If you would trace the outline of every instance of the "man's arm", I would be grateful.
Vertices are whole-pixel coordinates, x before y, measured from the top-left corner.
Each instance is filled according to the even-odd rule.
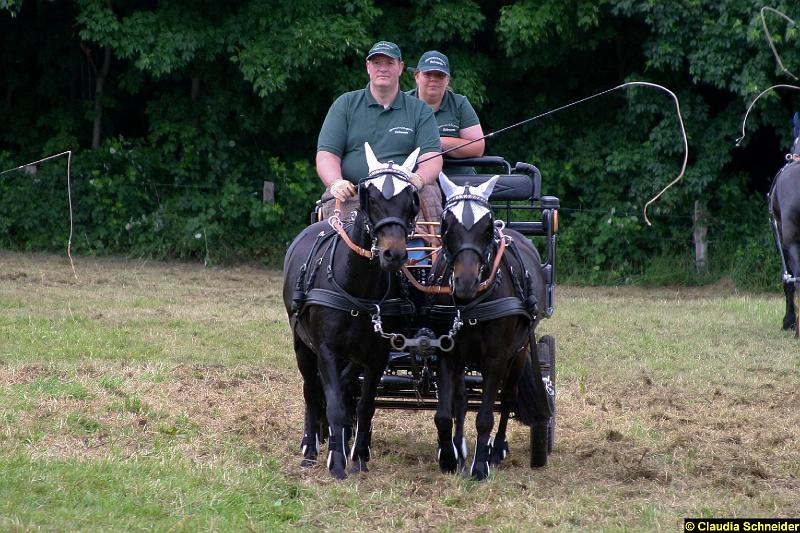
[[[316,172],[327,189],[335,182],[342,179],[341,162],[341,158],[333,153],[326,151],[318,151],[316,155]]]
[[[441,141],[443,150],[448,150],[462,145],[470,141],[483,137],[482,125],[478,124],[473,126],[459,130],[459,137],[441,137]],[[482,139],[465,147],[448,152],[447,156],[456,158],[479,157],[484,154],[486,140]]]
[[[424,161],[418,165],[416,172],[420,177],[425,185],[433,184],[437,182],[439,174],[442,169],[442,157],[438,155],[440,152],[427,152],[418,156],[418,161]]]
[[[355,186],[347,180],[343,179],[341,169],[341,158],[333,153],[322,150],[317,152],[316,161],[316,171],[321,180],[326,187],[337,200],[342,201],[355,197],[356,193]]]

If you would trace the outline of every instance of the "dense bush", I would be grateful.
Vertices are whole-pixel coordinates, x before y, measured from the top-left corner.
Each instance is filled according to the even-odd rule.
[[[793,92],[765,97],[750,116],[745,146],[733,147],[746,106],[753,96],[781,77],[762,32],[757,6],[748,0],[703,0],[680,5],[655,1],[519,0],[502,4],[472,0],[430,0],[399,4],[375,0],[217,3],[209,1],[148,4],[120,1],[0,2],[0,79],[5,90],[0,101],[0,170],[72,148],[72,190],[75,252],[201,259],[212,262],[251,259],[277,265],[293,235],[300,230],[322,188],[312,167],[317,133],[328,106],[338,94],[366,84],[363,58],[372,41],[382,38],[399,42],[409,67],[425,49],[439,48],[451,57],[454,89],[467,95],[475,105],[487,133],[634,79],[663,83],[679,96],[691,148],[686,177],[651,208],[652,228],[643,224],[642,205],[678,174],[684,152],[672,101],[665,94],[637,86],[598,98],[487,140],[487,152],[537,164],[545,177],[545,192],[562,197],[561,278],[588,283],[699,283],[730,275],[741,287],[773,286],[777,276],[763,197],[789,143]],[[65,158],[38,165],[35,174],[19,171],[0,175],[0,247],[25,250],[62,250],[69,235]],[[692,214],[696,200],[708,210],[711,269],[697,276],[692,265]],[[787,51],[797,42],[795,26],[770,19],[776,46]],[[275,203],[260,201],[263,181],[275,183]],[[796,73],[799,61],[790,54],[783,61]],[[792,15],[793,3],[775,6]],[[404,89],[412,86],[411,75],[403,74]]]

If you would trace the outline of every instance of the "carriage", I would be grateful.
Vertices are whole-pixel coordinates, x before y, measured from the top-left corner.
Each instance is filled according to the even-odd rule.
[[[438,175],[446,201],[439,231],[443,261],[433,260],[437,250],[406,245],[420,205],[419,176],[412,180],[419,147],[400,165],[378,161],[368,142],[363,143],[369,173],[358,181],[358,208],[345,224],[336,213],[353,191],[337,194],[337,208],[327,222],[312,215],[312,223],[291,243],[284,262],[283,300],[292,329],[295,352],[303,379],[306,409],[302,444],[305,467],[316,463],[321,435],[330,437],[327,468],[336,479],[346,478],[347,446],[355,419],[355,442],[349,454],[355,472],[364,471],[369,460],[374,409],[435,409],[441,471],[456,472],[451,456],[461,435],[464,453],[458,455],[458,467],[467,451],[463,436],[463,414],[468,410],[477,410],[475,454],[469,475],[479,481],[489,476],[489,463],[497,465],[495,450],[507,451],[507,440],[495,445],[513,409],[519,422],[531,426],[531,466],[544,466],[554,443],[556,346],[553,336],[534,337],[537,324],[554,313],[559,198],[542,195],[542,177],[534,165],[518,162],[513,166],[500,156],[453,160],[455,165],[502,168],[502,174]],[[632,81],[480,137],[487,138],[578,103],[630,86],[656,87],[668,93],[674,100],[684,142],[684,159],[680,174],[644,206],[648,206],[684,176],[689,151],[677,96],[662,85]],[[452,305],[426,299],[430,288],[435,295],[452,294]],[[407,282],[394,283],[393,273],[410,271]],[[494,411],[501,413],[497,432],[492,436]],[[408,252],[423,254],[408,268]],[[515,263],[503,256],[505,248],[511,249]],[[476,366],[469,366],[470,353],[479,358]],[[460,428],[449,443],[453,422]],[[498,289],[501,271],[506,283]],[[424,161],[447,153],[430,154]],[[427,264],[422,260],[427,253],[432,256]],[[533,239],[545,244],[534,248]],[[450,329],[441,329],[452,318]],[[505,216],[506,223],[493,215]]]
[[[504,311],[487,304],[461,307],[432,304],[424,292],[437,251],[435,247],[427,245],[422,237],[437,237],[438,222],[418,222],[417,227],[431,227],[431,234],[413,233],[408,242],[409,261],[404,269],[406,277],[400,276],[415,311],[405,316],[405,328],[388,336],[391,348],[388,365],[380,379],[376,400],[376,408],[410,410],[436,410],[437,404],[439,358],[441,353],[451,350],[458,339],[454,332],[437,335],[434,331],[446,331],[451,322],[465,328],[477,325],[486,314],[494,316]],[[541,314],[550,319],[555,309],[556,256],[559,198],[542,194],[542,176],[533,164],[518,162],[512,166],[505,158],[497,156],[484,157],[457,160],[459,165],[474,166],[479,173],[448,176],[453,183],[477,185],[499,174],[489,200],[496,219],[502,219],[505,228],[513,229],[537,241],[538,247],[543,254],[541,267],[545,285],[545,301]],[[531,341],[530,357],[537,357],[551,412],[544,437],[535,438],[536,428],[531,428],[531,466],[542,466],[542,457],[552,452],[555,436],[556,347],[554,336],[545,335]],[[467,410],[477,412],[483,390],[483,381],[478,367],[467,364],[465,378]],[[361,386],[350,388],[352,406],[357,400]],[[321,220],[319,205],[311,220]],[[501,411],[499,394],[493,411]]]

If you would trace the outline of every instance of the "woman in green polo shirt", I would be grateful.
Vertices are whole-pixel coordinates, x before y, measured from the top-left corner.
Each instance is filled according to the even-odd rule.
[[[465,96],[453,93],[449,88],[450,76],[449,61],[446,55],[433,50],[424,53],[420,59],[414,74],[417,88],[408,93],[426,102],[433,110],[438,125],[443,151],[455,148],[473,140],[481,138],[484,134],[476,112]],[[485,141],[481,140],[450,152],[448,156],[454,158],[477,157],[484,155]],[[447,174],[474,174],[475,170],[470,167],[446,165],[443,170]]]

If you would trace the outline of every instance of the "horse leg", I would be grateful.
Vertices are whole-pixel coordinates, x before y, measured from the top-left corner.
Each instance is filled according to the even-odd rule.
[[[511,407],[507,402],[504,391],[501,406],[500,421],[499,419],[498,428],[494,437],[490,460],[490,465],[494,467],[499,467],[510,451],[506,433]]]
[[[500,418],[493,442],[492,450],[490,460],[490,465],[494,467],[499,467],[510,451],[507,439],[507,426],[511,411],[515,402],[516,396],[516,385],[512,388],[504,387],[502,392],[501,403]]]
[[[784,295],[785,293],[786,308],[782,329],[785,330],[796,329],[797,318],[795,304],[796,284],[791,282],[784,282],[783,285]]]
[[[322,401],[322,388],[317,371],[316,354],[303,343],[296,335],[294,341],[294,346],[298,367],[303,378],[303,392],[305,403],[304,432],[301,442],[301,450],[304,458],[301,463],[301,467],[307,468],[316,464],[320,445],[320,419],[323,408]]]
[[[798,322],[797,305],[796,307],[795,302],[799,282],[793,283],[785,283],[784,287],[787,311],[784,320],[784,329],[794,328],[795,333],[795,337],[800,336],[800,328]],[[796,242],[792,242],[786,249],[788,263],[787,268],[792,276],[797,276],[800,271],[800,243]]]
[[[356,409],[357,413],[357,423],[354,443],[351,452],[350,457],[353,462],[351,473],[368,472],[367,464],[371,457],[371,444],[372,430],[371,426],[375,411],[375,400],[377,389],[387,361],[384,359],[383,364],[375,364],[371,367],[365,367],[361,395]]]
[[[476,445],[473,462],[470,471],[470,475],[473,480],[484,480],[490,475],[490,461],[492,450],[492,444],[491,433],[494,421],[493,408],[502,379],[505,368],[505,359],[495,357],[486,361],[483,376],[483,394],[481,404],[476,417],[476,426],[477,432]]]
[[[453,437],[453,393],[455,386],[455,382],[459,379],[458,372],[459,365],[449,357],[439,357],[439,363],[438,376],[437,407],[434,419],[438,435],[438,450],[437,457],[441,471],[445,473],[456,473],[458,465],[458,452]]]
[[[490,461],[490,465],[498,467],[506,457],[510,451],[507,439],[507,426],[510,414],[516,402],[517,394],[517,382],[525,361],[523,357],[518,354],[507,374],[502,391],[501,400],[500,420],[495,434]],[[523,347],[521,351],[527,354],[527,350]]]
[[[458,377],[454,384],[453,405],[453,410],[455,421],[455,433],[453,439],[453,443],[457,450],[458,462],[458,471],[462,470],[466,462],[468,454],[466,440],[464,434],[464,427],[468,401],[465,383],[464,365],[460,362],[460,366],[456,369]]]
[[[329,425],[329,433],[327,467],[331,475],[335,478],[341,480],[346,478],[347,452],[348,438],[346,434],[349,418],[343,396],[343,389],[341,382],[335,354],[325,346],[321,346],[319,351],[318,358],[319,375],[324,389],[326,404],[326,414]]]
[[[784,314],[782,330],[796,329],[797,317],[795,302],[796,285],[795,283],[783,281],[782,283],[785,296],[786,306],[785,316]],[[781,251],[787,263],[786,268],[789,274],[794,277],[796,271],[793,267],[790,258],[789,248],[781,246]]]

